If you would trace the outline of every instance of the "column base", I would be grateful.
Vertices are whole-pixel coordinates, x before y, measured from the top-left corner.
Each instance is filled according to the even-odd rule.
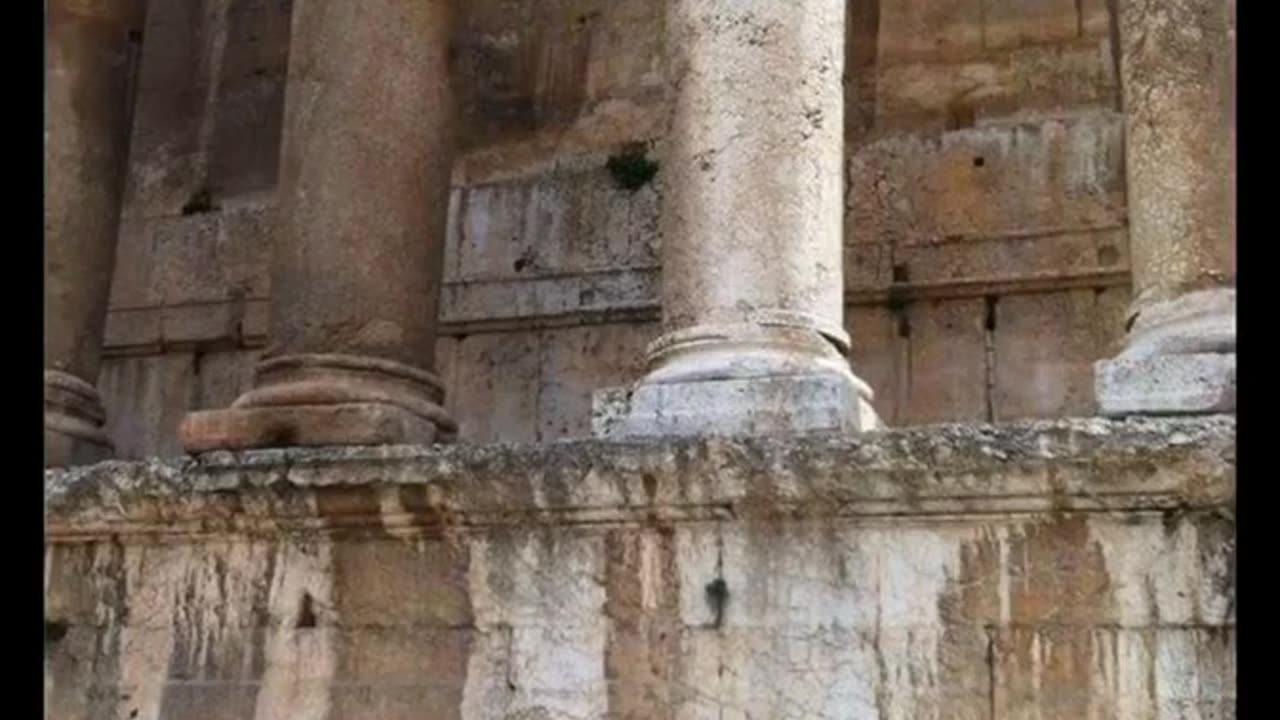
[[[847,347],[847,338],[822,332],[818,327],[797,325],[754,323],[694,326],[669,333],[651,343],[648,353],[650,370],[634,389],[604,389],[593,396],[593,435],[607,439],[708,436],[789,436],[813,434],[855,434],[883,427],[871,404],[872,391],[852,373],[841,351]]]
[[[1158,355],[1132,359],[1118,358],[1095,363],[1095,388],[1100,414],[1104,416],[1203,414],[1235,412],[1236,406],[1236,355],[1232,353],[1203,353],[1199,354]]]
[[[263,361],[257,368],[257,386],[240,397],[229,409],[188,413],[179,430],[184,448],[191,453],[303,446],[430,444],[449,442],[456,438],[456,426],[441,405],[444,391],[436,377],[427,371],[379,358],[321,354],[284,356]]]
[[[1234,412],[1236,407],[1235,291],[1229,287],[1188,293],[1176,298],[1145,307],[1135,315],[1125,351],[1114,358],[1095,363],[1095,390],[1099,414],[1106,416],[1205,414]]]
[[[190,413],[181,425],[181,441],[190,454],[218,450],[240,450],[302,446],[380,445],[405,444],[433,444],[454,439],[432,421],[393,405],[378,403],[352,403],[348,404],[251,407]]]
[[[606,439],[711,436],[790,436],[814,434],[851,434],[867,432],[884,427],[863,389],[852,377],[826,373],[801,375],[643,384],[633,389],[612,388],[598,391],[593,398],[593,435]]]
[[[97,390],[92,384],[66,372],[57,370],[46,370],[44,376],[45,399],[44,418],[45,467],[60,467],[92,464],[114,457],[114,449],[105,431],[105,415]]]

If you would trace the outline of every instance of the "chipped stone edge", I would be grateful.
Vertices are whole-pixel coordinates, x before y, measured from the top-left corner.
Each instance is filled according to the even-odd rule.
[[[612,442],[581,440],[515,445],[400,446],[217,452],[190,458],[136,462],[109,461],[88,467],[46,471],[46,536],[60,542],[114,535],[197,535],[213,532],[263,533],[554,524],[667,523],[739,518],[948,516],[1072,512],[1163,512],[1234,507],[1236,418],[1221,415],[1190,418],[1068,419],[998,424],[954,424],[887,430],[856,437],[831,437]]]

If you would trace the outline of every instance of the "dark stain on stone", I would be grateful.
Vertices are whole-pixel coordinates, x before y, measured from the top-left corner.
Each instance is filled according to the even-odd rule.
[[[722,626],[725,610],[730,598],[730,594],[727,584],[723,578],[716,578],[707,584],[705,591],[707,602],[714,615],[713,626],[718,629]]]
[[[315,628],[317,624],[317,618],[314,607],[314,600],[309,592],[304,592],[301,600],[300,607],[295,626],[298,629],[308,629]]]
[[[642,143],[633,143],[628,145],[619,153],[608,158],[605,166],[619,189],[634,192],[649,184],[657,174],[659,167],[658,163],[648,158],[646,146]]]
[[[55,644],[61,641],[66,635],[69,629],[69,625],[65,621],[57,620],[46,620],[44,635],[46,645]]]
[[[203,188],[194,193],[182,207],[181,212],[182,216],[189,216],[217,211],[221,208],[212,201],[212,194],[209,189]]]

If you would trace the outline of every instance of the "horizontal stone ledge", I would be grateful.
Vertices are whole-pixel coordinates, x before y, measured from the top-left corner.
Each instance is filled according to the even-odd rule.
[[[1070,419],[989,425],[959,424],[888,430],[855,438],[717,439],[617,443],[583,439],[544,444],[417,447],[372,447],[224,452],[168,461],[114,462],[46,473],[47,531],[52,540],[66,542],[112,534],[198,534],[209,532],[349,531],[363,529],[392,534],[496,524],[593,524],[848,516],[950,516],[1093,512],[1231,512],[1234,503],[1235,419],[1231,415],[1192,418]]]
[[[629,322],[652,322],[659,319],[660,309],[657,293],[660,270],[650,269],[515,280],[476,281],[445,284],[443,293],[444,308],[439,327],[441,336],[455,336]],[[257,348],[266,345],[269,299],[255,298],[245,301],[231,300],[173,306],[114,308],[108,314],[104,351],[106,357],[159,353],[167,350]],[[845,293],[848,307],[898,305],[909,302],[1058,292],[1073,289],[1123,287],[1130,283],[1128,269],[1087,270],[1073,274],[1037,273],[1006,277],[983,277],[888,284],[884,287],[855,289]]]

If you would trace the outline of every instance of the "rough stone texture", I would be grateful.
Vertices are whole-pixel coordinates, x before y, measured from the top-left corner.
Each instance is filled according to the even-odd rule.
[[[1097,363],[1098,405],[1104,414],[1216,412],[1235,410],[1235,231],[1235,3],[1182,0],[1167,3],[1130,2],[1120,5],[1118,28],[1128,144],[1126,149],[1134,300],[1126,321],[1126,348],[1116,359]]]
[[[853,367],[876,391],[877,410],[892,424],[985,416],[960,405],[930,408],[927,394],[909,403],[915,379],[946,374],[951,397],[991,383],[992,367],[980,357],[955,373],[922,362],[951,362],[946,354],[913,354],[897,320],[905,314],[922,327],[954,301],[1025,296],[1029,306],[1054,306],[1059,293],[1100,290],[1106,298],[1127,295],[1129,264],[1116,63],[1105,2],[1082,0],[1080,38],[987,47],[970,42],[925,46],[939,38],[979,38],[1014,15],[983,13],[979,3],[855,3],[849,6],[846,81],[845,315],[854,339]],[[664,152],[673,97],[672,38],[665,5],[647,0],[475,0],[457,4],[455,85],[463,115],[450,206],[437,345],[480,338],[537,348],[549,358],[530,372],[520,354],[493,352],[452,372],[438,367],[467,440],[551,438],[586,433],[590,392],[634,380],[637,369],[619,358],[658,335]],[[109,414],[141,404],[110,376],[126,365],[139,386],[162,387],[163,358],[261,352],[267,339],[269,241],[290,41],[290,0],[201,0],[190,4],[149,4],[117,268],[107,326],[102,391]],[[149,407],[164,427],[125,417],[111,433],[133,456],[173,452],[173,421],[199,393],[200,372],[162,396],[170,405]],[[495,406],[456,401],[452,393],[528,374],[537,388],[537,414],[508,424]],[[1068,387],[1021,385],[1001,416],[1070,414],[1093,387],[1078,390],[1074,378]],[[605,165],[629,142],[641,142],[660,170],[654,181],[634,191],[620,188]],[[1109,299],[1076,318],[1097,327],[1102,348],[1124,333]],[[857,336],[858,317],[875,317],[881,354]],[[599,328],[601,341],[557,344],[578,326]],[[1025,372],[1054,374],[1055,360],[1031,360]],[[921,42],[922,53],[902,55],[897,37]],[[1019,335],[1035,345],[1060,342],[1047,332]]]
[[[1123,356],[1098,362],[1096,368],[1097,397],[1100,412],[1106,415],[1155,414],[1186,414],[1234,412],[1236,405],[1236,357],[1234,353],[1188,353],[1151,356],[1132,359]]]
[[[1176,0],[1169,2],[1138,0],[1120,4],[1119,29],[1123,94],[1126,115],[1128,192],[1133,261],[1135,314],[1150,304],[1171,300],[1184,293],[1235,285],[1235,153],[1234,2],[1219,0]]]
[[[627,392],[610,389],[598,390],[593,409],[593,426],[603,438],[617,439],[656,437],[749,436],[792,434],[845,434],[870,431],[879,427],[882,422],[866,401],[867,389],[846,377],[831,373],[784,375],[743,379],[704,380],[692,382],[642,383]]]
[[[1235,717],[1235,420],[1221,416],[1193,419],[1080,420],[895,430],[849,439],[603,443],[590,441],[429,449],[401,447],[215,453],[195,461],[104,464],[46,475],[49,544],[46,553],[46,693],[52,718],[405,718],[422,716],[466,718],[729,717],[816,718]]]

